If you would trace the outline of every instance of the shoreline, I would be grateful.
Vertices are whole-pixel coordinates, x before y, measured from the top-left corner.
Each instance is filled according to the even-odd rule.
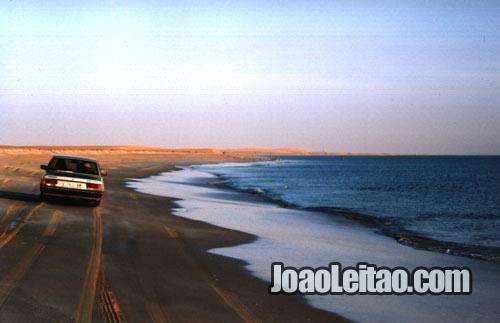
[[[496,263],[412,248],[399,243],[392,238],[372,231],[360,224],[356,225],[350,220],[343,218],[334,219],[326,214],[304,210],[284,209],[272,203],[262,205],[262,199],[253,195],[240,196],[242,193],[222,188],[219,180],[212,174],[213,178],[202,180],[198,171],[194,170],[193,183],[180,173],[191,167],[187,167],[178,171],[159,174],[147,179],[137,181],[144,183],[137,186],[130,183],[127,185],[146,194],[172,196],[173,191],[179,208],[173,211],[178,216],[259,237],[249,242],[222,248],[208,249],[208,253],[234,258],[244,263],[247,270],[263,282],[269,281],[269,265],[264,259],[272,259],[297,267],[327,265],[323,262],[335,260],[347,265],[354,265],[356,260],[386,266],[400,266],[411,268],[422,266],[440,266],[444,267],[469,266],[480,280],[475,279],[475,298],[457,297],[443,297],[441,318],[446,321],[458,317],[480,318],[474,313],[471,306],[481,308],[485,311],[483,319],[494,312],[492,304],[496,298],[495,286],[491,286],[490,280],[497,276],[499,268]],[[395,320],[404,318],[410,322],[432,314],[427,310],[433,303],[433,296],[382,297],[378,296],[344,296],[336,297],[304,296],[313,307],[333,312],[357,321],[368,321],[385,313],[390,313]],[[332,244],[333,249],[329,248],[320,252],[323,256],[310,258],[310,253],[318,250],[313,243],[308,250],[307,245],[311,244],[311,236],[295,237],[299,232],[322,236],[322,239],[332,239],[331,235],[339,237]],[[305,253],[307,259],[294,262],[294,258],[286,259],[295,251]],[[322,223],[321,227],[308,228],[307,215],[315,222]],[[280,244],[279,240],[289,235],[294,238]],[[287,227],[302,229],[288,234]],[[280,220],[288,223],[286,227],[279,226]],[[367,316],[365,310],[359,311],[360,308],[372,309]],[[462,314],[457,314],[454,309],[458,306],[461,310]],[[401,310],[393,312],[396,302]],[[257,224],[264,220],[266,225],[262,227]],[[282,247],[290,250],[284,253],[280,252]],[[216,181],[216,191],[210,182]],[[299,242],[304,239],[309,242],[305,245]]]
[[[389,224],[384,223],[383,219],[345,208],[327,207],[302,207],[286,201],[278,197],[274,197],[263,191],[248,190],[242,189],[228,183],[229,178],[223,175],[214,172],[213,175],[217,176],[220,180],[218,186],[239,192],[245,194],[249,194],[259,196],[264,200],[283,208],[316,212],[320,212],[330,216],[341,217],[366,226],[375,229],[377,233],[392,238],[400,244],[421,250],[425,250],[445,254],[459,256],[482,260],[496,263],[500,263],[500,248],[492,246],[469,245],[427,237],[406,229],[393,223]],[[274,155],[270,160],[261,162],[278,161]]]
[[[7,277],[30,254],[28,249],[41,243],[44,249],[23,272],[17,281],[1,287],[14,288],[7,302],[0,304],[0,321],[32,321],[36,312],[24,310],[28,307],[36,309],[37,320],[50,321],[72,321],[79,313],[78,301],[82,294],[83,278],[89,265],[100,263],[93,259],[92,244],[96,234],[92,219],[101,219],[102,223],[102,274],[104,283],[96,286],[95,304],[86,315],[102,320],[101,295],[111,293],[124,317],[131,322],[157,319],[175,321],[271,321],[286,320],[299,322],[309,320],[342,322],[347,321],[338,315],[309,306],[303,297],[272,296],[268,294],[268,285],[250,274],[242,261],[210,253],[209,250],[243,244],[256,239],[251,235],[179,217],[173,214],[178,201],[168,197],[160,197],[134,192],[123,184],[131,177],[145,178],[174,168],[179,164],[199,164],[242,160],[238,156],[233,158],[220,154],[117,154],[78,152],[82,154],[95,156],[108,172],[105,195],[101,207],[93,208],[77,203],[39,203],[38,198],[38,182],[41,171],[38,166],[47,162],[52,152],[41,154],[0,154],[0,222],[5,225],[18,216],[24,216],[30,208],[36,208],[32,216],[12,240],[0,252],[0,276]],[[41,238],[46,226],[55,226],[54,236],[50,240]],[[60,219],[56,226],[52,225],[54,217]],[[92,304],[91,299],[84,299],[87,304]]]
[[[33,207],[38,207],[33,216],[4,249],[0,249],[0,276],[5,276],[23,260],[29,247],[42,242],[45,250],[26,272],[26,278],[11,286],[17,287],[6,304],[0,306],[0,321],[29,321],[32,317],[25,307],[44,306],[44,311],[37,313],[39,319],[70,321],[74,318],[81,289],[81,277],[85,272],[93,234],[92,219],[100,214],[102,225],[104,292],[98,287],[95,292],[113,294],[128,321],[144,321],[156,317],[177,321],[207,320],[212,321],[234,321],[246,315],[258,321],[288,320],[293,321],[347,321],[346,317],[362,321],[391,312],[395,308],[402,308],[396,315],[418,315],[423,319],[435,317],[422,315],[431,305],[426,297],[337,297],[332,308],[328,297],[314,298],[315,306],[304,296],[270,295],[265,278],[269,270],[266,265],[261,274],[254,263],[270,252],[280,249],[268,244],[256,234],[242,230],[224,228],[219,225],[206,223],[206,219],[187,219],[180,214],[184,200],[140,193],[125,187],[130,178],[148,178],[164,172],[173,175],[176,165],[196,165],[212,163],[249,161],[242,158],[210,154],[94,154],[110,175],[105,179],[107,192],[100,207],[96,209],[81,205],[39,203],[37,199],[40,170],[37,165],[47,162],[52,152],[42,154],[0,155],[0,212],[0,223],[5,224]],[[313,259],[305,260],[304,265],[323,265],[330,260],[337,260],[348,265],[360,260],[386,265],[401,265],[406,266],[459,264],[471,266],[476,276],[474,297],[439,297],[440,303],[452,302],[462,316],[480,320],[495,314],[498,266],[494,263],[418,250],[395,243],[394,239],[378,234],[366,234],[367,228],[353,221],[305,210],[281,209],[270,202],[262,211],[272,221],[275,210],[295,221],[300,235],[304,224],[297,215],[306,213],[329,228],[321,234],[329,240],[332,228],[336,238],[315,264]],[[229,194],[233,199],[221,214],[231,216],[247,198],[232,190]],[[39,237],[57,214],[62,214],[59,226],[47,244]],[[316,248],[308,249],[309,241],[293,238],[288,243],[292,251],[303,249],[305,256]],[[100,317],[101,302],[97,293],[93,313],[93,317]],[[445,320],[455,314],[440,310],[439,317]],[[268,225],[269,230],[284,228],[280,223]],[[384,310],[379,303],[387,301],[393,306]],[[173,192],[177,193],[193,185],[181,185]],[[255,259],[245,260],[245,255],[257,254]],[[253,199],[261,200],[262,196],[248,195]],[[204,197],[209,201],[215,196],[209,194]],[[199,211],[211,211],[210,206]],[[381,318],[389,322],[390,316]],[[61,284],[66,287],[53,289]],[[470,310],[471,306],[482,310]]]
[[[375,229],[378,233],[391,238],[402,245],[411,247],[418,250],[424,250],[444,254],[470,258],[496,263],[500,263],[500,248],[488,246],[466,245],[448,241],[438,240],[420,235],[411,231],[394,225],[390,226],[383,223],[383,221],[372,216],[367,215],[349,210],[345,210],[337,208],[296,208],[300,210],[318,211],[329,215],[340,216]]]
[[[251,243],[257,240],[258,236],[246,232],[225,228],[202,221],[189,219],[178,215],[174,212],[180,207],[180,199],[169,196],[160,198],[160,200],[167,198],[172,205],[169,209],[170,216],[181,222],[185,222],[184,226],[194,226],[196,231],[199,227],[207,227],[217,232],[221,231],[225,235],[222,240],[220,234],[208,244],[204,242],[195,246],[188,247],[190,253],[198,254],[196,265],[202,267],[208,272],[212,272],[217,281],[221,282],[227,278],[227,282],[223,283],[225,289],[236,295],[245,294],[254,296],[253,306],[258,306],[258,310],[250,308],[251,312],[250,316],[257,315],[243,320],[252,322],[259,321],[265,321],[287,320],[291,322],[301,322],[312,319],[316,322],[352,322],[336,312],[326,311],[314,307],[307,303],[304,296],[300,295],[291,296],[287,295],[269,295],[268,290],[268,284],[260,279],[255,277],[247,268],[248,263],[242,260],[214,253],[211,251],[223,248],[231,248]],[[205,165],[205,163],[174,164],[166,169],[158,169],[154,172],[137,178],[124,178],[121,185],[127,190],[132,190],[135,194],[151,197],[150,194],[139,192],[125,184],[131,180],[146,179],[164,173],[172,173],[183,167]],[[208,164],[260,162],[267,162],[266,158],[259,155],[241,156],[236,157],[223,154],[223,160],[212,161]],[[277,305],[277,309],[284,306],[281,310],[272,309],[272,313],[262,307],[273,307]],[[274,299],[273,305],[268,304],[264,305],[262,298],[266,298],[268,302]],[[292,311],[288,312],[290,306],[299,306]],[[217,269],[211,268],[214,262]],[[303,305],[308,309],[304,313]],[[216,272],[223,267],[224,271]],[[243,287],[249,290],[242,292]],[[187,238],[195,238],[189,234]],[[243,306],[249,305],[247,300]],[[309,310],[313,316],[308,315]],[[233,284],[231,280],[238,282]]]

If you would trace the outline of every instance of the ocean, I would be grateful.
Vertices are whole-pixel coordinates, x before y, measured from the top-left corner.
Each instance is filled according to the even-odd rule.
[[[473,273],[473,295],[448,296],[416,295],[308,295],[304,297],[311,306],[339,314],[351,320],[361,322],[420,322],[493,321],[499,317],[498,296],[500,266],[498,262],[475,259],[470,252],[466,258],[455,252],[458,246],[472,246],[474,253],[490,251],[498,255],[499,157],[296,157],[282,156],[273,161],[250,163],[229,163],[214,165],[179,166],[177,170],[139,179],[129,179],[127,186],[142,193],[176,198],[177,207],[172,210],[174,215],[250,234],[254,238],[243,244],[222,248],[210,249],[210,253],[242,260],[246,271],[264,281],[271,282],[271,264],[277,261],[296,268],[325,266],[332,262],[338,262],[344,266],[353,266],[360,262],[389,267],[404,267],[410,270],[419,267],[468,267]],[[417,249],[398,242],[392,236],[394,232],[411,232],[415,236],[426,236],[451,248],[452,252],[436,252],[426,242]]]
[[[472,247],[479,250],[483,247],[500,247],[500,157],[436,157],[372,156],[281,156],[275,162],[204,166],[199,169],[215,174],[223,179],[228,186],[243,191],[262,195],[283,206],[342,214],[379,227],[385,232],[420,237]]]

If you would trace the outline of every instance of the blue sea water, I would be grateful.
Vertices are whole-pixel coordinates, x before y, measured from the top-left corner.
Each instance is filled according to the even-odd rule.
[[[237,189],[261,194],[271,199],[300,208],[324,210],[330,209],[353,212],[378,221],[388,228],[395,230],[404,230],[418,236],[470,246],[500,247],[500,157],[492,156],[407,157],[403,156],[280,156],[277,161],[260,163],[219,165],[207,165],[200,167],[205,171],[216,174],[224,179],[227,185]]]
[[[313,307],[339,314],[348,319],[358,322],[445,322],[469,321],[491,322],[500,317],[498,303],[500,248],[486,247],[496,243],[498,235],[498,218],[483,217],[481,212],[496,212],[498,195],[491,194],[492,188],[498,190],[498,159],[425,159],[373,157],[282,157],[279,161],[258,163],[179,166],[177,171],[165,172],[145,178],[129,179],[125,185],[141,193],[176,198],[176,207],[172,209],[172,215],[249,234],[252,238],[245,243],[209,249],[209,253],[240,260],[249,273],[266,282],[271,283],[271,263],[278,261],[297,268],[306,267],[318,268],[333,261],[341,263],[344,267],[363,262],[391,268],[402,267],[412,270],[418,267],[468,267],[474,274],[473,296],[390,295],[308,295],[304,298]],[[363,216],[378,219],[390,226],[404,225],[420,230],[420,234],[434,235],[464,242],[482,240],[475,235],[480,234],[492,243],[477,247],[462,248],[448,242],[435,242],[417,238],[410,240],[415,248],[410,248],[381,233],[387,232],[364,226],[345,218],[341,212],[322,212],[324,207],[338,209],[338,205],[366,211]],[[464,220],[463,208],[471,209],[474,226]],[[296,206],[283,208],[267,200],[272,199],[283,205],[285,199]],[[417,216],[425,209],[433,210],[434,219],[429,216]],[[477,198],[477,190],[488,192],[473,203],[467,199]],[[253,195],[239,193],[235,189],[258,193]],[[463,225],[462,233],[453,229]],[[428,251],[446,251],[449,255]],[[300,206],[316,210],[301,210]]]

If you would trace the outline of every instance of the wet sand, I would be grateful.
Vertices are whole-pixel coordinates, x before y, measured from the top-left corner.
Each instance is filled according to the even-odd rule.
[[[137,193],[123,185],[128,178],[142,178],[173,169],[176,164],[189,164],[230,161],[252,158],[254,151],[237,152],[213,150],[156,151],[140,148],[134,150],[97,148],[81,151],[82,147],[74,147],[64,153],[96,157],[109,174],[105,181],[106,191],[101,206],[96,208],[76,203],[42,203],[38,201],[40,169],[38,165],[47,163],[53,152],[49,149],[26,149],[8,148],[0,151],[0,322],[91,322],[182,322],[205,321],[219,322],[258,321],[342,321],[340,317],[328,312],[312,308],[299,296],[270,296],[266,283],[250,275],[244,268],[244,262],[206,252],[210,249],[231,246],[252,241],[254,236],[175,216],[171,212],[176,205],[173,199]]]
[[[254,276],[271,283],[270,265],[274,261],[283,262],[286,266],[319,268],[333,261],[339,262],[344,268],[362,262],[393,268],[401,266],[411,271],[418,267],[468,267],[472,274],[472,293],[467,295],[307,295],[306,299],[311,306],[337,313],[357,322],[491,322],[500,316],[498,291],[499,287],[500,267],[497,263],[425,250],[419,250],[399,243],[391,237],[382,234],[375,229],[349,219],[339,214],[326,214],[321,212],[281,207],[258,194],[241,193],[219,184],[220,178],[206,171],[205,167],[188,166],[174,172],[169,172],[143,179],[129,181],[127,185],[141,192],[161,196],[176,197],[181,208],[174,210],[174,214],[189,219],[203,221],[214,225],[255,235],[259,238],[251,243],[225,248],[211,249],[211,253],[239,259],[247,263],[246,267]],[[219,166],[210,169],[217,172]]]

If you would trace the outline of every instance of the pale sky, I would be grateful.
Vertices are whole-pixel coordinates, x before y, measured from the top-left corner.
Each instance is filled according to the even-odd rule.
[[[449,154],[500,154],[500,2],[468,1],[248,1],[117,1],[113,2],[29,1],[2,1],[0,5],[0,144],[35,145],[119,144],[168,146],[243,147],[300,147],[338,151]]]

